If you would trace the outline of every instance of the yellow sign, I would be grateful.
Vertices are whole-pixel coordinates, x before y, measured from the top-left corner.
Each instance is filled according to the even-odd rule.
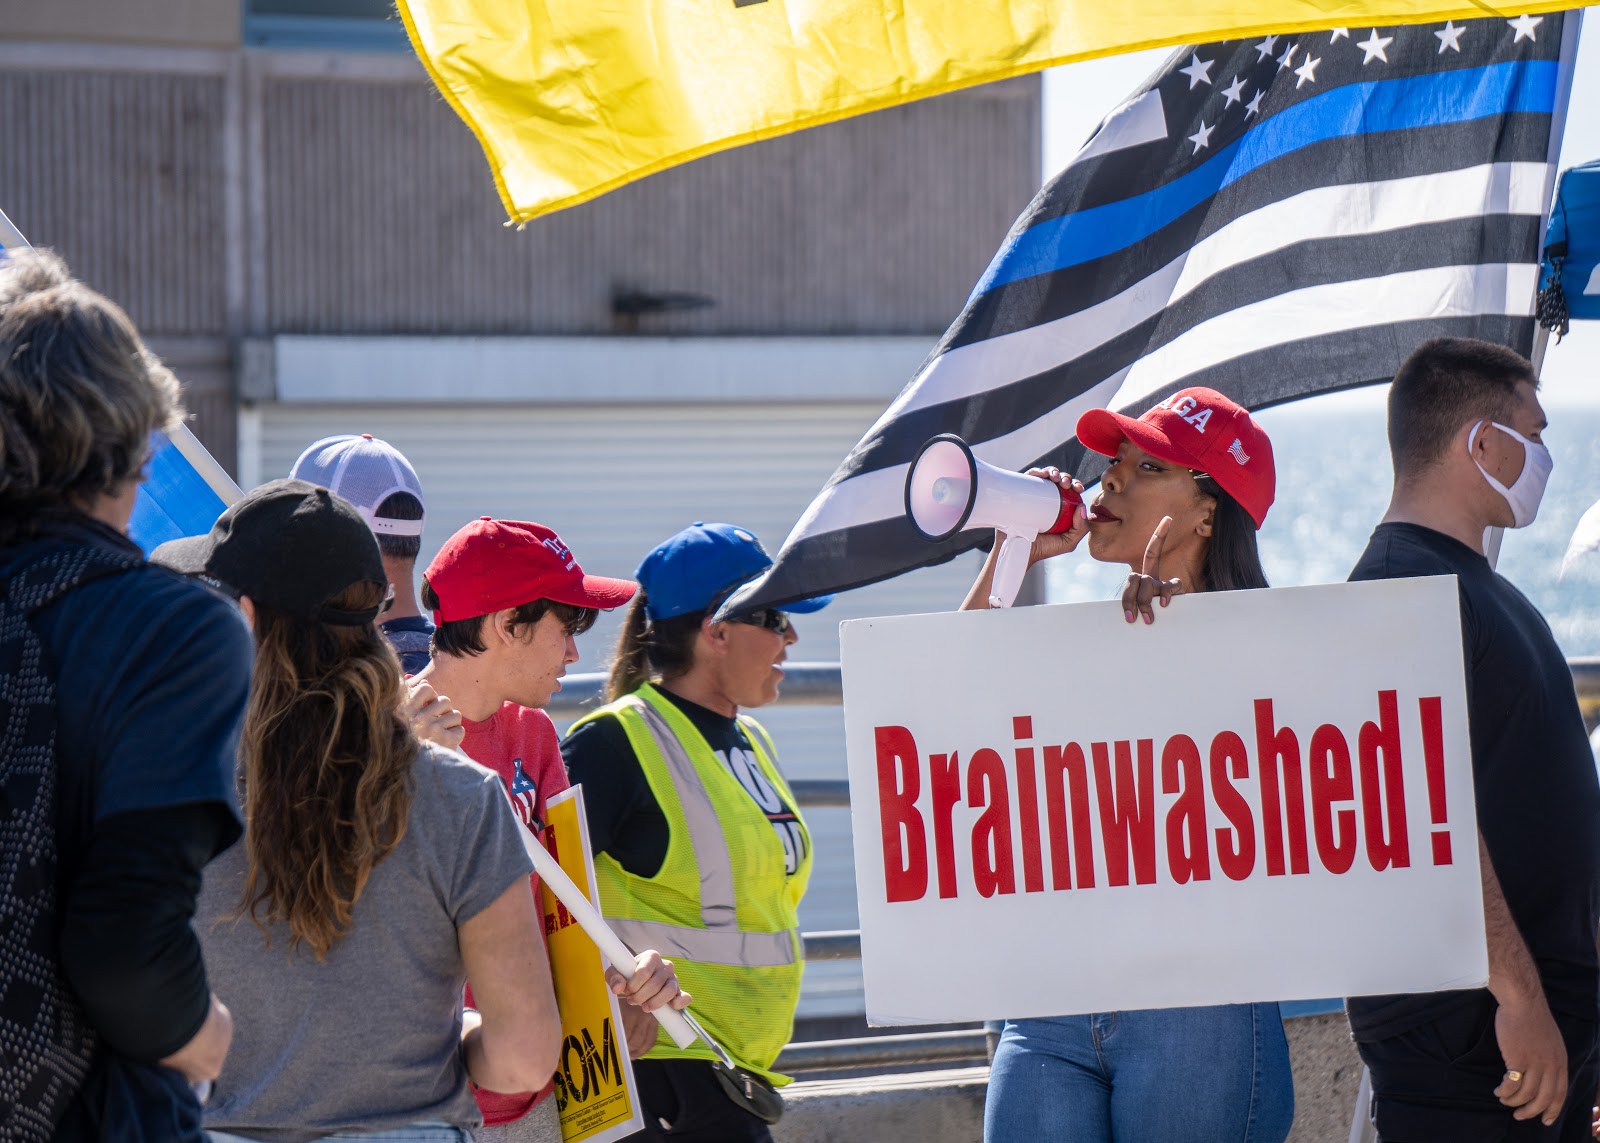
[[[441,93],[479,137],[508,213],[515,222],[580,203],[642,177],[710,153],[910,101],[1063,63],[1159,46],[1207,42],[1257,34],[1416,23],[1561,10],[1573,0],[1517,0],[1514,8],[1473,0],[1135,0],[1117,4],[1100,0],[398,0],[412,43]]]
[[[542,881],[540,895],[551,970],[561,1022],[562,1045],[554,1080],[563,1143],[610,1143],[642,1129],[643,1119],[632,1091],[631,1063],[621,1023],[619,1001],[606,984],[603,961],[599,949]],[[595,898],[593,865],[580,787],[573,787],[547,802],[547,823],[542,840],[567,874],[592,902]]]

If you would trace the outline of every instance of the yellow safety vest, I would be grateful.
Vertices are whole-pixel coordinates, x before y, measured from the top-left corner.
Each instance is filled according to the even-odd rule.
[[[614,717],[623,728],[670,829],[666,858],[653,878],[631,874],[606,852],[595,855],[601,910],[619,936],[633,949],[655,948],[672,961],[681,986],[693,996],[692,1013],[739,1064],[781,1085],[790,1079],[770,1069],[792,1032],[804,964],[797,910],[812,870],[811,839],[787,784],[777,770],[770,736],[751,718],[739,716],[763,773],[798,819],[804,846],[800,867],[790,876],[783,846],[767,816],[687,717],[653,686],[649,684],[575,723],[573,728],[600,717]],[[680,1050],[663,1031],[647,1057],[715,1059],[702,1042]]]

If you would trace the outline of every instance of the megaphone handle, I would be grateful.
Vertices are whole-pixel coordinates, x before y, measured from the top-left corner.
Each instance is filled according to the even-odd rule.
[[[1028,562],[1035,536],[1026,534],[1008,534],[1002,544],[993,574],[989,604],[991,608],[1009,608],[1018,592],[1029,566]]]

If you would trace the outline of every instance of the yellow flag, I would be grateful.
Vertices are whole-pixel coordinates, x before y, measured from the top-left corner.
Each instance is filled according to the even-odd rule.
[[[414,46],[442,94],[474,131],[485,150],[506,209],[515,222],[583,202],[636,179],[716,151],[902,103],[1063,63],[1165,45],[1207,42],[1263,33],[1495,16],[1500,8],[1467,0],[953,0],[398,0]],[[1505,16],[1570,8],[1572,0],[1518,0]]]
[[[562,1045],[554,1082],[563,1143],[611,1143],[638,1131],[643,1125],[642,1113],[633,1094],[631,1068],[617,997],[607,987],[601,952],[543,881],[540,894],[552,977],[561,1023]],[[593,867],[580,787],[573,787],[547,801],[544,842],[573,882],[593,901],[595,897]]]

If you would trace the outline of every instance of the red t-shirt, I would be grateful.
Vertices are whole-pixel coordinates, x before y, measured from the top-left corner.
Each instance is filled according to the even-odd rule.
[[[570,786],[560,751],[558,735],[550,718],[542,711],[508,702],[486,721],[464,720],[465,736],[459,749],[474,761],[497,772],[506,784],[513,806],[526,827],[535,832],[545,823],[547,800]],[[508,1124],[525,1116],[553,1091],[553,1082],[538,1093],[499,1093],[476,1088],[475,1095],[486,1125]],[[529,879],[535,895],[536,915],[543,915],[537,898],[539,877],[534,873]],[[466,999],[468,1006],[473,1004],[470,987]]]

